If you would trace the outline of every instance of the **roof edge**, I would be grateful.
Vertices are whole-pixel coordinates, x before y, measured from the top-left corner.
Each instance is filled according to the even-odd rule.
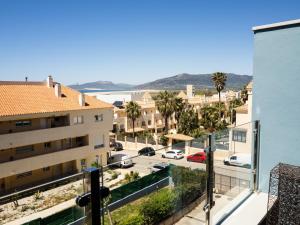
[[[257,26],[252,27],[252,31],[257,32],[266,30],[283,29],[281,28],[292,27],[299,25],[300,27],[300,19],[295,19],[297,20],[291,20],[280,22],[269,24]]]

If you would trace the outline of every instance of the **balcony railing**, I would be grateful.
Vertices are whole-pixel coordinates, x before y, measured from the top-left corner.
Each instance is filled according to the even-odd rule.
[[[14,133],[23,132],[36,130],[54,128],[59,127],[68,126],[70,125],[69,116],[59,116],[55,117],[40,118],[24,120],[8,121],[3,121],[0,126],[0,135]]]
[[[30,146],[23,146],[31,150],[29,154],[27,152],[23,154],[19,154],[15,153],[17,149],[21,149],[20,148],[12,149],[6,149],[2,150],[2,153],[6,153],[4,152],[7,151],[7,154],[2,154],[2,156],[0,159],[0,163],[10,162],[13,161],[20,160],[28,158],[52,153],[67,150],[90,145],[89,144],[88,141],[88,136],[80,136],[82,137],[70,138],[68,143],[65,139],[50,142],[37,144]],[[36,148],[41,144],[44,146],[37,151],[36,152],[35,148]],[[61,144],[60,148],[55,146],[57,142],[58,142],[62,143]],[[46,147],[45,144],[50,144],[51,147]]]

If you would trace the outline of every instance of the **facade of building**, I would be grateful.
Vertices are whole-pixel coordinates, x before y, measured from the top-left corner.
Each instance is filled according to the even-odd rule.
[[[281,201],[285,199],[280,193],[282,190],[278,189],[278,193],[271,192],[269,196],[268,195],[270,184],[270,174],[272,169],[279,163],[283,163],[298,166],[300,165],[300,153],[299,149],[300,141],[299,135],[300,121],[299,117],[300,113],[298,88],[300,80],[300,63],[299,59],[300,51],[300,19],[296,20],[260,26],[253,28],[254,34],[253,93],[253,119],[260,121],[260,143],[258,155],[258,168],[256,168],[258,179],[258,183],[255,185],[258,191],[254,193],[235,210],[222,224],[234,225],[237,224],[267,224],[261,222],[267,214],[268,204],[268,197]],[[287,204],[294,204],[292,202],[285,202],[286,208],[293,208]],[[291,178],[285,186],[291,185],[292,180]],[[286,211],[283,213],[290,216],[290,212]],[[282,170],[286,175],[291,171],[286,171]],[[280,224],[289,224],[282,220]],[[275,214],[280,215],[278,208]],[[296,195],[294,195],[293,201],[295,201]],[[298,209],[295,204],[294,208]]]
[[[300,143],[299,129],[300,125],[300,102],[298,93],[300,78],[300,63],[299,59],[300,51],[300,20],[294,20],[270,25],[254,27],[254,68],[253,73],[254,77],[253,98],[253,118],[261,121],[261,151],[260,158],[261,162],[259,171],[260,175],[259,184],[261,190],[268,191],[269,175],[270,170],[279,162],[297,165],[300,165],[300,152],[298,147]]]
[[[243,105],[239,107],[235,108],[236,114],[236,118],[235,123],[230,126],[229,131],[229,150],[230,154],[239,153],[251,154],[252,148],[253,125],[252,118],[252,90],[253,82],[251,81],[246,87],[248,98],[247,102]]]
[[[164,127],[164,120],[155,105],[155,102],[149,92],[144,92],[140,93],[135,93],[131,99],[141,106],[141,117],[136,120],[135,125],[135,131],[137,132],[146,131],[144,130],[150,131],[154,133],[160,132]],[[180,91],[177,97],[182,99],[188,104],[194,107],[194,110],[199,113],[201,108],[206,105],[217,103],[219,99],[217,94],[212,96],[204,96],[194,95],[193,85],[187,85],[186,92]],[[132,133],[132,124],[131,120],[127,118],[125,110],[115,107],[114,110],[114,122],[115,130],[122,130],[128,133]],[[221,93],[221,101],[227,103],[233,99],[237,97],[237,93],[232,91]],[[169,132],[175,132],[177,122],[174,115],[168,120],[169,128]],[[126,105],[126,102],[123,104]]]
[[[81,171],[82,168],[89,166],[94,162],[106,164],[109,150],[109,132],[112,128],[113,113],[113,109],[112,105],[102,102],[92,97],[86,96],[78,92],[53,81],[52,77],[48,76],[47,82],[18,82],[0,81],[0,88],[0,189],[0,194],[5,193],[64,176]]]

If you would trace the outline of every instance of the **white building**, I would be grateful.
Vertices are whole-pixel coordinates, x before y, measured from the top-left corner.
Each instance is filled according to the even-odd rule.
[[[231,128],[229,132],[229,148],[230,154],[239,153],[251,153],[252,143],[252,135],[251,133],[253,129],[252,120],[252,80],[246,87],[248,95],[248,99],[246,103],[246,104],[236,108],[236,121],[234,125]]]

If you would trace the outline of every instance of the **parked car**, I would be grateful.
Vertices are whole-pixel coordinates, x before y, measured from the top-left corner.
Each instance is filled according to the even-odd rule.
[[[151,147],[145,147],[140,150],[138,152],[139,155],[151,156],[155,155],[155,150]]]
[[[173,150],[170,150],[162,154],[162,158],[166,158],[179,159],[184,158],[183,152],[181,150],[177,150],[171,149]]]
[[[223,160],[225,166],[226,165],[231,165],[245,167],[249,168],[251,165],[251,155],[249,154],[235,154]]]
[[[187,161],[197,162],[201,163],[205,162],[206,158],[206,156],[205,152],[197,152],[197,153],[187,156]]]
[[[150,168],[151,173],[153,173],[166,168],[170,166],[168,165],[170,164],[162,162],[160,163],[155,164],[151,167],[153,168]]]
[[[113,164],[113,166],[117,166],[121,168],[123,168],[133,166],[133,162],[131,158],[129,158],[131,157],[125,154],[114,154],[116,155],[112,155],[109,159],[109,164]]]
[[[114,150],[117,151],[119,151],[123,150],[123,146],[122,143],[118,142],[115,142],[114,146]]]

